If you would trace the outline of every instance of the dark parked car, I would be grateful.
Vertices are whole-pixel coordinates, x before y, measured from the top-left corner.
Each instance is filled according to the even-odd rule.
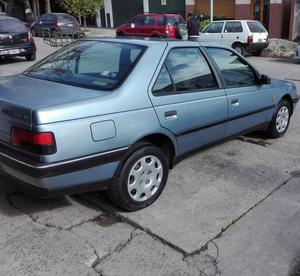
[[[206,45],[191,41],[171,40],[106,39],[92,38],[78,41],[48,57],[21,74],[0,79],[0,167],[14,184],[23,186],[25,192],[34,191],[39,195],[68,194],[106,189],[112,201],[120,208],[133,211],[146,207],[157,199],[166,185],[169,170],[187,153],[222,140],[256,130],[265,130],[272,138],[282,137],[288,129],[290,120],[299,99],[294,82],[271,79],[258,71],[249,63],[232,49],[220,46]]]
[[[131,20],[127,23],[119,26],[116,31],[117,36],[135,36],[152,37],[156,37],[176,39],[182,39],[186,40],[188,36],[187,35],[187,29],[186,24],[184,20],[181,15],[177,14],[162,14],[149,13],[138,15]]]
[[[0,16],[0,57],[13,56],[24,56],[27,60],[32,61],[36,59],[36,46],[31,33],[22,22],[18,19],[6,16]]]
[[[53,34],[57,33],[61,34],[70,35],[74,35],[81,34],[82,32],[79,23],[77,19],[71,15],[64,13],[49,13],[41,16],[39,19],[32,23],[31,27],[31,31],[34,36],[42,36],[43,34],[43,30],[48,30]]]

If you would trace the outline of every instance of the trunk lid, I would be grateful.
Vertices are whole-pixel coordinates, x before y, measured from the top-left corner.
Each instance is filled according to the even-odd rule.
[[[26,43],[28,42],[28,34],[27,32],[15,33],[10,33],[0,32],[0,47],[12,46],[25,44]]]
[[[49,107],[68,105],[67,104],[89,100],[110,94],[109,92],[105,92],[82,88],[67,85],[22,75],[17,75],[13,76],[0,78],[0,141],[10,142],[10,137],[11,127],[14,126],[21,128],[31,129],[33,124],[37,123],[34,117],[33,112],[37,110]],[[63,112],[59,114],[59,119],[64,120],[64,113]],[[76,114],[74,114],[74,119],[76,119]]]

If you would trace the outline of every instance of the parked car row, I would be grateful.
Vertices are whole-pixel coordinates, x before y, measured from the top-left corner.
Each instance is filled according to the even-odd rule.
[[[242,55],[245,55],[248,51],[259,55],[268,45],[268,33],[261,23],[259,21],[247,20],[228,20],[226,21],[218,21],[210,23],[199,35],[199,41],[202,42],[219,43],[231,47],[237,51]],[[179,14],[162,14],[148,13],[138,15],[127,23],[119,26],[116,30],[116,36],[136,36],[161,38],[180,39],[187,40],[187,28],[184,20]]]

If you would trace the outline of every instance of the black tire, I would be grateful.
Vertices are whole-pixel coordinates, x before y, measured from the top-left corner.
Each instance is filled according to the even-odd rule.
[[[118,37],[123,37],[125,35],[121,32],[120,32],[118,33],[117,34]]]
[[[246,51],[244,47],[241,43],[236,43],[232,45],[232,48],[236,51],[241,55],[244,56],[246,55]]]
[[[268,127],[267,133],[270,138],[277,138],[281,137],[285,134],[288,129],[290,121],[291,113],[291,108],[289,102],[286,100],[281,100],[278,104],[275,111],[271,121]],[[278,130],[277,125],[278,125],[277,118],[278,117],[280,112],[284,109],[284,106],[288,111],[288,121],[284,129],[280,131]]]
[[[262,50],[258,51],[253,52],[253,55],[256,56],[261,56]]]
[[[182,23],[178,23],[176,26],[176,38],[179,39],[184,39],[182,38],[187,37],[188,33],[187,27],[186,24]]]
[[[159,148],[155,146],[151,145],[146,145],[148,146],[143,146],[134,151],[124,163],[115,177],[113,182],[110,185],[107,192],[110,199],[113,204],[122,209],[128,211],[134,211],[142,209],[150,205],[159,197],[165,186],[168,178],[169,167],[169,163],[166,156],[163,151]],[[161,163],[162,172],[160,184],[156,186],[156,191],[149,198],[142,201],[134,200],[136,199],[131,198],[136,195],[137,191],[133,188],[131,191],[131,196],[128,187],[129,175],[138,165],[142,166],[139,161],[143,158],[148,156],[152,156],[161,162],[159,164],[153,159],[151,159],[158,168]],[[138,188],[142,185],[146,185],[148,180],[144,170],[142,170],[141,175],[146,176],[144,180],[138,179],[143,182],[145,180],[144,184],[139,184]],[[152,173],[150,170],[151,174],[157,178],[159,177],[160,173],[156,174],[157,172]],[[138,199],[145,197],[145,193],[141,193],[141,195]],[[151,192],[154,186],[149,187]],[[132,175],[129,177],[133,177],[133,181],[136,181]],[[147,163],[147,158],[145,162]]]
[[[35,61],[36,59],[36,54],[35,53],[33,54],[29,54],[25,56],[26,60],[29,61]]]

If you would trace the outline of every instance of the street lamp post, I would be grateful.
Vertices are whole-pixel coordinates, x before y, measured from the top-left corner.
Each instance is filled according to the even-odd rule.
[[[210,0],[210,21],[212,22],[213,21],[214,11],[214,0]]]

